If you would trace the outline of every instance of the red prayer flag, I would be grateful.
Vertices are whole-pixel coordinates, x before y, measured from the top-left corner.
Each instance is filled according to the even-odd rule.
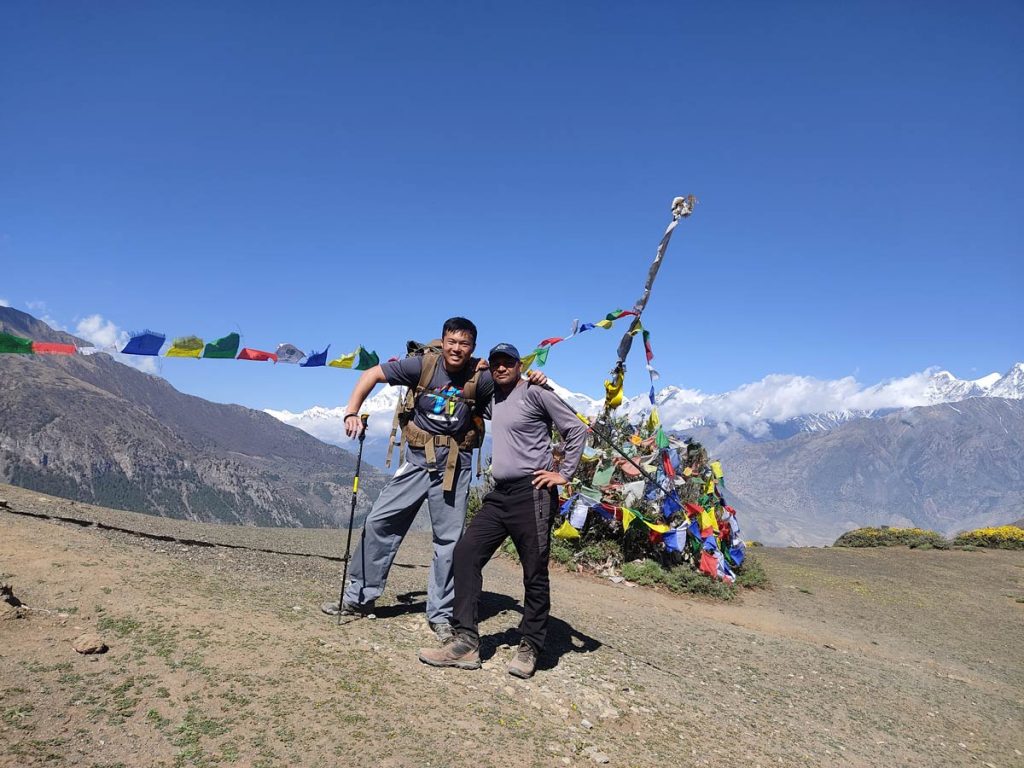
[[[75,345],[71,344],[56,343],[50,342],[40,342],[32,341],[32,353],[39,354],[73,355],[77,353],[77,349]]]
[[[703,510],[700,506],[692,502],[686,502],[684,506],[688,517],[698,516]]]
[[[542,340],[537,346],[540,348],[547,346],[551,346],[564,340],[562,337],[553,337]]]
[[[706,550],[702,550],[699,567],[699,571],[707,575],[715,581],[718,577],[718,571],[717,560],[714,555]]]
[[[243,348],[239,353],[236,359],[240,360],[263,361],[272,361],[276,363],[278,360],[277,354],[250,348]]]

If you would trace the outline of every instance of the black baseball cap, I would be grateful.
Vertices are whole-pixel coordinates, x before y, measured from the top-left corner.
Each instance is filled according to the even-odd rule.
[[[507,356],[517,361],[522,360],[519,352],[515,346],[509,343],[499,343],[490,350],[488,357],[489,360],[499,355]]]

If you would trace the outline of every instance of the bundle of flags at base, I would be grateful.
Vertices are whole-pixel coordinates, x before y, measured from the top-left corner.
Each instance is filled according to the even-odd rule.
[[[658,427],[656,435],[645,438],[635,433],[628,436],[620,447],[629,460],[613,451],[588,449],[573,483],[566,488],[573,492],[562,499],[560,518],[555,524],[554,537],[578,540],[592,532],[602,537],[623,536],[638,523],[647,527],[647,552],[659,555],[663,563],[669,566],[684,563],[713,579],[732,584],[747,555],[735,509],[726,502],[724,473],[720,461],[710,461],[701,443],[671,437]]]

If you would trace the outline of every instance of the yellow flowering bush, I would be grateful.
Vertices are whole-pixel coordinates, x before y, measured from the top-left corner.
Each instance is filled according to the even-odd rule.
[[[949,544],[938,532],[917,528],[899,528],[883,526],[861,528],[846,532],[837,539],[833,546],[842,547],[879,547],[896,546],[944,548],[948,548]]]
[[[1024,549],[1024,529],[1011,525],[983,528],[959,534],[954,541],[954,544],[962,546],[967,545],[972,546],[1011,549]]]

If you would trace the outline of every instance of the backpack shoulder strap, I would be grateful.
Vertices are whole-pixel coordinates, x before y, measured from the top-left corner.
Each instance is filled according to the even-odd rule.
[[[470,358],[468,365],[471,366],[472,374],[463,387],[462,398],[475,406],[479,379],[482,372],[477,367],[480,361],[480,358]]]
[[[417,387],[417,394],[429,388],[432,382],[437,365],[440,359],[440,355],[433,352],[425,352],[422,356],[422,365],[421,372]]]

